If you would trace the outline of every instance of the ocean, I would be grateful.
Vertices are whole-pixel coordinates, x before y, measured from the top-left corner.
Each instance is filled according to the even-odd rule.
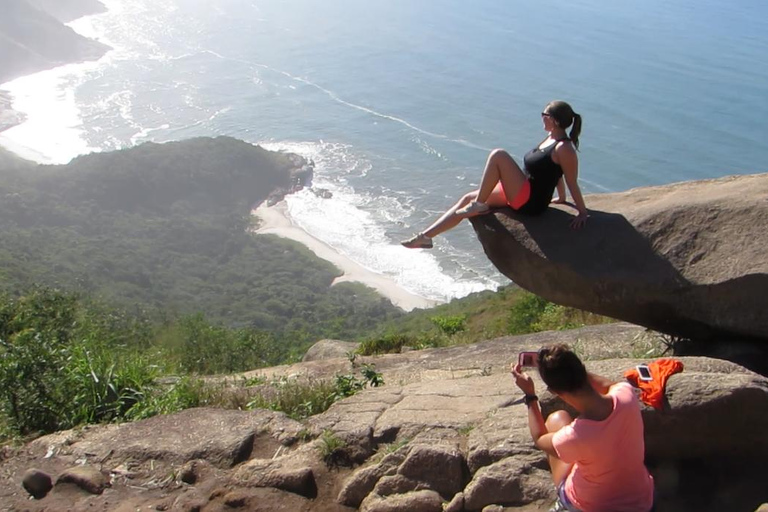
[[[271,149],[298,152],[315,162],[315,186],[332,192],[327,200],[306,190],[287,197],[288,210],[293,222],[349,258],[424,297],[442,301],[508,283],[487,261],[468,223],[439,238],[432,252],[402,249],[397,242],[424,227],[464,193],[476,187],[489,149],[504,147],[518,159],[544,137],[539,113],[552,98],[568,100],[584,118],[579,173],[585,193],[620,191],[640,186],[767,171],[768,141],[763,136],[768,120],[768,4],[763,0],[570,1],[342,0],[103,0],[110,11],[71,22],[77,32],[100,40],[115,48],[98,62],[73,64],[21,78],[0,86],[15,97],[15,108],[28,116],[26,122],[0,134],[1,144],[29,158],[48,163],[63,163],[80,154],[125,148],[147,141],[162,142],[198,136],[230,135]]]

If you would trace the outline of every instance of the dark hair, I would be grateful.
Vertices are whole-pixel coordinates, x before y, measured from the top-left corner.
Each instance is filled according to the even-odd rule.
[[[559,127],[566,129],[573,124],[569,138],[577,149],[579,145],[579,137],[581,132],[582,122],[581,116],[573,111],[572,107],[566,102],[560,100],[556,100],[549,103],[545,109],[546,112],[551,115]]]
[[[566,345],[559,344],[541,348],[538,353],[538,370],[542,379],[553,392],[575,392],[588,385],[586,368],[576,354]]]

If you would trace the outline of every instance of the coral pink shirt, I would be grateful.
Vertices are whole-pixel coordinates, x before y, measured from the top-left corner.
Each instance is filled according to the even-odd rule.
[[[644,444],[643,423],[638,402],[630,384],[618,383],[610,387],[607,395],[612,397],[614,405],[612,413],[605,420],[597,421],[577,418],[569,425],[553,434],[552,444],[560,459],[574,465],[565,482],[565,493],[573,505],[586,512],[649,512],[653,503],[653,481],[644,464]]]

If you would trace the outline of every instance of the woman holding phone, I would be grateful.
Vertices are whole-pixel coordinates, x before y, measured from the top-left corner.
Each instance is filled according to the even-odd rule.
[[[587,372],[577,355],[564,345],[540,348],[535,358],[522,352],[517,363],[513,363],[511,371],[517,385],[523,393],[528,412],[529,427],[535,446],[547,454],[559,500],[550,511],[629,512],[649,512],[653,506],[653,480],[644,464],[644,428],[639,405],[631,386],[627,382],[614,383],[604,378]],[[553,413],[544,421],[531,377],[522,372],[524,363],[528,366],[536,366],[547,388],[580,413],[575,419],[562,409]]]

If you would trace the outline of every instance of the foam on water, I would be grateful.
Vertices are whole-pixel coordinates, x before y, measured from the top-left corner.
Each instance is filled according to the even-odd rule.
[[[73,63],[22,77],[1,85],[14,97],[14,109],[25,114],[26,121],[0,134],[0,143],[23,157],[42,163],[53,164],[64,164],[76,156],[100,151],[104,148],[90,145],[86,139],[81,108],[77,101],[76,94],[79,86],[101,73],[105,67],[113,65],[117,62],[135,59],[138,55],[133,42],[138,41],[157,48],[156,44],[145,37],[132,38],[125,35],[133,29],[124,25],[123,34],[114,33],[110,36],[110,31],[122,26],[117,20],[145,7],[140,4],[125,4],[115,0],[105,2],[108,8],[107,12],[80,18],[68,24],[75,31],[82,35],[102,42],[113,48],[97,62]],[[104,109],[116,104],[125,120],[131,122],[131,90],[114,93],[100,105]],[[141,132],[143,128],[137,127],[137,132]]]
[[[64,162],[81,153],[198,136],[228,135],[301,154],[316,162],[315,187],[327,188],[334,196],[324,200],[307,190],[288,198],[289,213],[296,224],[364,266],[388,276],[415,293],[440,300],[495,286],[499,280],[479,249],[474,235],[466,225],[440,237],[434,251],[408,251],[396,243],[411,230],[421,229],[480,179],[483,153],[514,140],[512,155],[539,125],[535,109],[532,120],[522,114],[561,94],[578,102],[577,108],[587,114],[580,179],[586,192],[620,190],[636,186],[759,170],[767,147],[758,134],[766,116],[762,97],[768,74],[751,63],[766,47],[764,15],[711,26],[706,15],[723,7],[713,0],[695,2],[696,10],[681,12],[678,3],[663,12],[669,23],[659,28],[658,10],[589,0],[563,7],[571,14],[553,22],[555,31],[580,25],[590,38],[577,38],[572,58],[559,62],[568,84],[552,79],[550,60],[562,54],[561,44],[536,38],[537,24],[525,22],[547,13],[546,5],[480,0],[480,7],[431,1],[377,0],[361,5],[345,2],[227,0],[213,3],[194,0],[103,0],[110,11],[77,20],[70,25],[78,32],[115,48],[97,63],[75,64],[25,77],[5,85],[29,121],[0,134],[0,143],[36,161]],[[687,31],[675,21],[693,15],[702,28]],[[653,32],[630,25],[618,32],[629,16],[655,27]],[[706,30],[718,35],[717,46],[705,39],[683,43]],[[358,23],[374,12],[379,24]],[[507,27],[494,22],[501,18],[514,20]],[[742,6],[732,16],[751,13]],[[683,137],[695,126],[695,137]]]
[[[322,198],[309,189],[287,196],[288,215],[295,224],[344,255],[368,269],[391,278],[408,291],[433,300],[444,301],[497,286],[496,282],[480,277],[456,280],[445,273],[434,253],[410,250],[391,240],[384,226],[401,223],[413,212],[413,207],[391,190],[383,190],[381,194],[358,193],[348,184],[347,177],[360,176],[372,166],[347,145],[326,142],[286,143],[261,143],[266,149],[290,151],[312,159],[315,164],[313,188],[326,189],[332,193],[332,198]],[[451,247],[444,243],[443,251]]]
[[[85,73],[99,65],[94,63],[68,65],[19,78],[3,84],[2,88],[10,92],[14,99],[14,108],[26,116],[26,121],[12,128],[0,133],[0,143],[26,158],[43,163],[65,163],[75,156],[100,150],[89,146],[83,137],[80,114],[75,99],[75,89]]]

